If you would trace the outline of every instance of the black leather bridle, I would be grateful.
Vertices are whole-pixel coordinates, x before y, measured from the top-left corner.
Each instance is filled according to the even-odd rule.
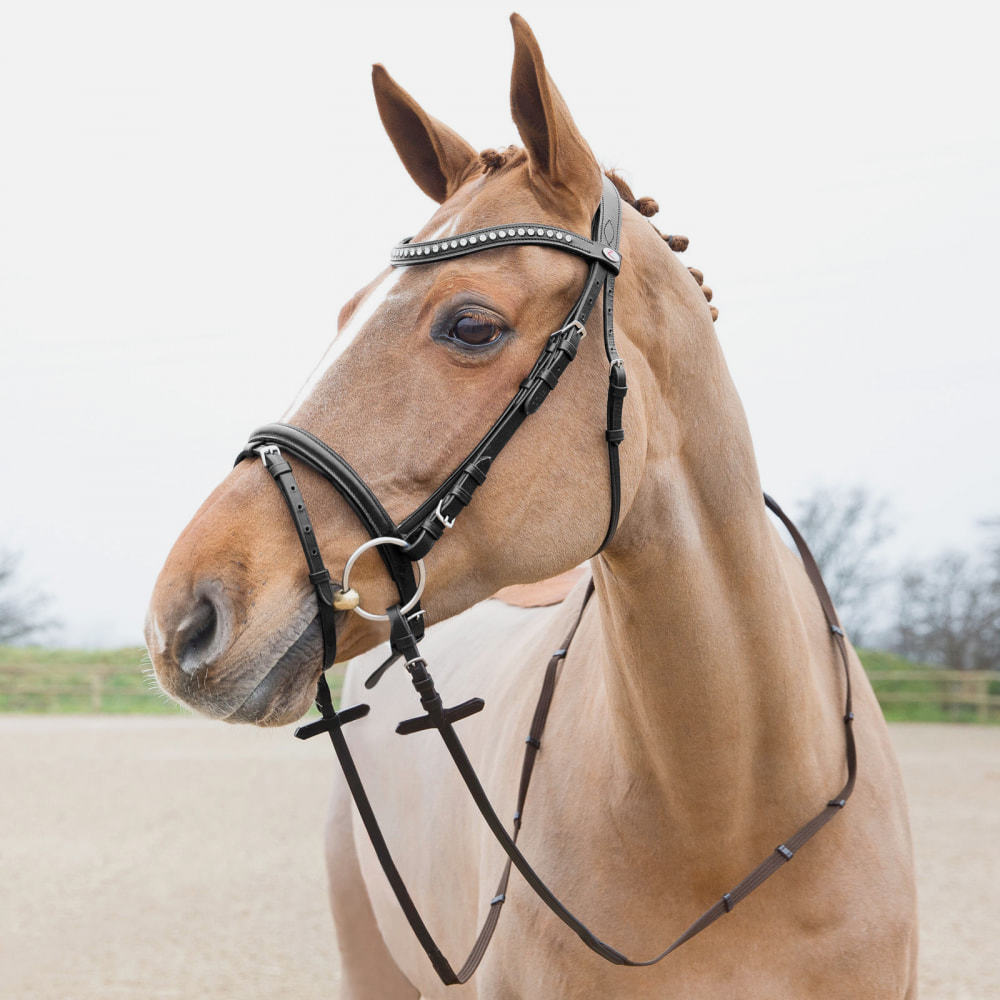
[[[499,920],[513,864],[539,898],[595,952],[616,965],[652,966],[731,909],[791,858],[798,849],[843,808],[855,785],[856,764],[848,655],[843,631],[814,561],[799,533],[773,500],[765,495],[765,502],[790,531],[818,597],[841,659],[846,679],[845,722],[848,779],[844,787],[819,814],[792,835],[739,884],[726,893],[662,953],[647,961],[633,960],[599,939],[558,900],[516,847],[529,783],[559,672],[593,590],[592,581],[571,632],[549,661],[525,750],[513,828],[510,834],[491,804],[452,724],[483,709],[485,703],[478,697],[446,709],[417,645],[424,635],[424,613],[418,604],[424,581],[423,557],[470,503],[497,455],[525,420],[540,407],[576,354],[598,294],[603,291],[604,346],[609,366],[606,438],[609,458],[610,516],[601,550],[614,538],[620,512],[619,446],[623,439],[622,412],[627,388],[624,365],[615,348],[613,323],[614,283],[622,262],[620,251],[621,202],[616,188],[606,177],[589,239],[555,225],[514,223],[421,242],[403,240],[390,254],[392,267],[428,264],[508,245],[543,245],[575,254],[590,263],[584,287],[561,327],[553,333],[507,407],[471,452],[415,511],[396,525],[367,484],[336,451],[304,429],[276,422],[255,430],[236,462],[258,455],[283,495],[301,544],[316,597],[324,654],[315,700],[322,718],[295,730],[301,740],[327,732],[377,856],[404,914],[442,981],[449,985],[467,982],[480,963]],[[339,608],[390,621],[390,656],[364,683],[370,689],[393,663],[402,658],[425,714],[399,723],[396,731],[402,735],[437,728],[476,805],[508,859],[474,947],[460,969],[455,971],[434,941],[403,882],[377,822],[342,730],[344,725],[369,714],[365,703],[336,712],[324,673],[336,659],[336,613]],[[335,584],[325,566],[305,504],[286,453],[318,473],[336,488],[372,537],[348,559],[342,584]],[[377,548],[401,598],[381,616],[363,610],[348,585],[349,569],[363,550]]]

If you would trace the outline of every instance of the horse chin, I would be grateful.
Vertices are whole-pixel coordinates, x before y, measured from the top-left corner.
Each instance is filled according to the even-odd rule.
[[[266,673],[236,709],[224,716],[224,721],[235,723],[248,723],[265,727],[286,725],[300,718],[308,711],[315,695],[315,686],[321,670],[323,643],[318,616],[316,616]]]

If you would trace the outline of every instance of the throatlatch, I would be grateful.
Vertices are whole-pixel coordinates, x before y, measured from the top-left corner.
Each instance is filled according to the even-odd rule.
[[[605,177],[601,202],[593,221],[590,239],[554,226],[518,224],[482,229],[437,241],[402,241],[391,254],[392,266],[421,265],[506,245],[549,245],[585,258],[590,264],[584,288],[562,326],[553,333],[509,404],[484,437],[425,502],[396,526],[368,485],[339,454],[306,430],[285,424],[270,424],[255,431],[236,462],[258,455],[283,495],[301,544],[316,597],[323,647],[323,671],[336,660],[336,614],[349,610],[390,621],[390,656],[365,682],[370,689],[396,660],[404,661],[423,713],[399,723],[395,731],[402,735],[436,728],[484,820],[507,856],[498,887],[470,954],[457,973],[438,948],[404,884],[381,831],[343,733],[344,726],[369,714],[369,705],[362,704],[336,712],[324,672],[318,678],[316,703],[322,718],[295,730],[301,740],[328,733],[358,810],[387,879],[413,931],[442,981],[448,985],[467,982],[480,964],[497,925],[506,895],[511,868],[515,866],[538,897],[592,950],[610,962],[625,966],[652,966],[726,913],[780,868],[846,804],[855,784],[857,759],[852,729],[851,688],[846,640],[812,555],[795,527],[770,496],[763,499],[791,533],[821,605],[843,665],[846,683],[845,724],[847,779],[845,786],[816,816],[775,849],[759,866],[718,900],[659,955],[645,961],[632,960],[595,936],[553,893],[516,847],[527,793],[558,676],[594,589],[592,580],[567,639],[549,660],[525,749],[516,808],[510,833],[495,812],[453,726],[484,708],[480,697],[446,708],[418,646],[424,632],[424,613],[418,604],[424,580],[423,557],[471,501],[498,454],[524,420],[540,407],[575,356],[599,291],[603,290],[604,345],[609,367],[606,439],[608,448],[611,507],[602,549],[614,538],[620,511],[619,445],[624,438],[622,418],[627,385],[624,365],[615,348],[613,322],[614,282],[623,261],[619,251],[621,204],[616,187]],[[285,453],[319,473],[340,492],[371,537],[347,562],[344,585],[335,584],[324,564],[301,492]],[[399,601],[382,617],[363,610],[346,584],[349,569],[361,551],[375,546],[399,593]]]

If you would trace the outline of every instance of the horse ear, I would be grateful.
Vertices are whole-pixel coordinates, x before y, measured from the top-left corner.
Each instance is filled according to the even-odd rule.
[[[551,200],[562,202],[569,200],[579,205],[583,214],[590,217],[600,200],[602,185],[599,164],[573,121],[563,98],[546,70],[539,45],[526,21],[515,12],[511,17],[515,46],[510,95],[512,117],[524,142],[529,158],[529,175],[533,183]]]
[[[408,172],[423,192],[440,204],[454,193],[466,178],[471,167],[479,162],[478,153],[458,134],[426,113],[412,97],[396,83],[381,64],[374,64],[372,75],[373,88],[380,117],[387,133]]]

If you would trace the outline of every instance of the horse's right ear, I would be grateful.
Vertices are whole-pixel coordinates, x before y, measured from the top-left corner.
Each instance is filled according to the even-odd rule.
[[[424,193],[441,204],[457,190],[479,162],[478,153],[458,134],[426,113],[413,98],[394,81],[381,64],[374,64],[372,74],[373,88],[381,120],[405,168]]]

